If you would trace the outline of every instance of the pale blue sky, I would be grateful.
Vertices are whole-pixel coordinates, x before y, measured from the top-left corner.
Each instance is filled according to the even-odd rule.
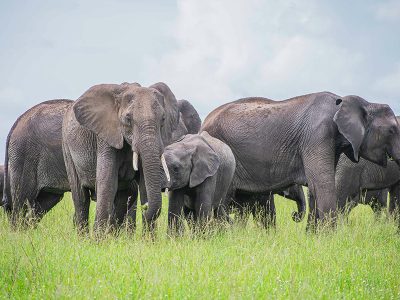
[[[93,84],[133,81],[146,85],[162,80],[171,87],[178,99],[183,98],[190,100],[204,117],[216,106],[240,97],[260,95],[275,99],[281,99],[311,92],[326,90],[342,95],[357,94],[371,101],[389,103],[396,113],[400,115],[400,1],[298,1],[221,0],[136,1],[45,1],[35,0],[31,1],[0,1],[0,157],[4,157],[5,139],[11,125],[20,114],[33,105],[46,100],[58,98],[76,99]]]

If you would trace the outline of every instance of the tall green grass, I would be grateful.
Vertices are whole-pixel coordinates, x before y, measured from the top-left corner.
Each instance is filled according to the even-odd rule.
[[[234,225],[229,228],[205,236],[197,237],[188,233],[179,238],[169,238],[166,233],[166,199],[157,234],[155,241],[142,237],[140,231],[132,235],[124,231],[117,237],[109,237],[100,241],[90,238],[84,238],[77,235],[72,225],[73,207],[69,194],[62,202],[45,217],[37,228],[24,231],[11,231],[4,213],[0,213],[0,298],[32,299],[67,298],[127,299],[144,298],[213,299],[241,298],[324,299],[338,298],[355,299],[400,298],[400,239],[394,223],[383,215],[376,221],[369,206],[358,206],[351,214],[348,222],[340,221],[337,230],[322,232],[316,235],[305,233],[305,222],[296,225],[291,219],[291,212],[296,208],[293,202],[277,197],[277,229],[267,232],[250,220],[245,228]],[[90,214],[93,220],[93,206]]]

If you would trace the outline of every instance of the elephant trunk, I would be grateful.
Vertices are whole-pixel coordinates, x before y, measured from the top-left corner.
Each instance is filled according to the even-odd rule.
[[[160,214],[162,205],[161,189],[160,166],[161,162],[160,155],[161,146],[158,140],[153,126],[141,133],[139,153],[141,158],[141,161],[146,190],[148,203],[148,208],[144,214],[145,219],[148,225],[152,226]]]

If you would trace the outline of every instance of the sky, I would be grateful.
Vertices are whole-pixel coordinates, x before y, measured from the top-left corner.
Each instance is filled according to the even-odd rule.
[[[46,100],[63,98],[75,100],[94,84],[105,83],[140,82],[144,87],[160,81],[168,84],[178,99],[187,99],[196,107],[202,118],[219,105],[245,96],[262,96],[277,100],[318,91],[330,91],[343,96],[351,94],[358,95],[370,101],[389,104],[396,114],[400,114],[400,1],[341,1],[313,1],[208,0],[148,1],[123,0],[41,1],[4,0],[0,4],[0,161],[4,157],[6,135],[17,117],[34,105]]]

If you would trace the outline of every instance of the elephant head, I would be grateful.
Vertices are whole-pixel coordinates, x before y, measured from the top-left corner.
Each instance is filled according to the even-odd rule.
[[[370,103],[358,96],[348,96],[336,100],[336,104],[340,107],[334,116],[334,120],[337,125],[339,132],[350,142],[353,151],[353,155],[348,157],[354,162],[358,162],[360,156],[368,160],[383,166],[387,166],[387,160],[388,156],[392,157],[395,161],[400,162],[400,130],[398,122],[393,112],[389,106],[385,104]]]
[[[103,84],[94,86],[84,93],[75,103],[73,107],[76,118],[80,124],[93,132],[110,146],[117,149],[121,149],[126,141],[132,149],[132,161],[133,167],[137,172],[140,159],[142,166],[149,206],[145,214],[146,220],[150,222],[154,221],[159,215],[161,208],[160,180],[159,171],[161,163],[160,157],[166,144],[170,144],[172,137],[172,133],[176,128],[179,122],[179,113],[177,101],[174,95],[167,85],[163,83],[157,83],[149,87],[141,87],[138,83],[124,83],[119,85],[115,84]]]
[[[164,177],[163,183],[164,187],[174,190],[188,186],[192,188],[197,186],[204,182],[207,178],[215,175],[220,165],[220,161],[218,155],[202,137],[198,135],[191,135],[189,134],[179,141],[166,147],[164,153],[166,167],[170,176],[168,184]]]

